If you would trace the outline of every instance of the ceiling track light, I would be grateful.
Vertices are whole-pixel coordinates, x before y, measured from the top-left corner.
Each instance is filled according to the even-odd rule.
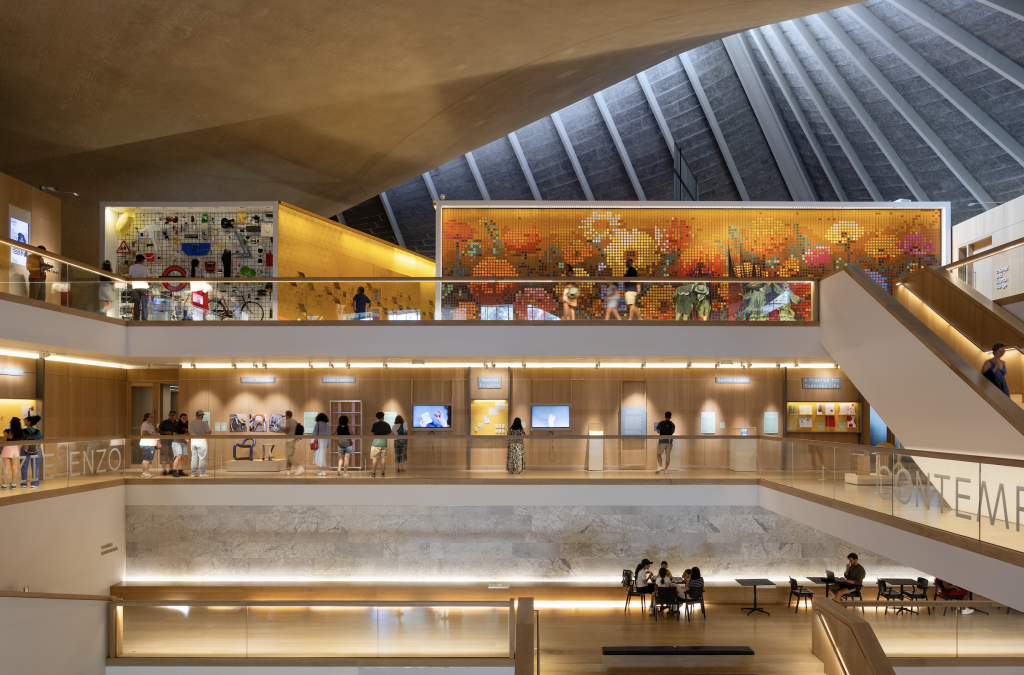
[[[346,361],[345,366],[345,367],[350,369],[351,367],[351,363]]]
[[[388,367],[387,361],[383,363],[383,368],[387,369]]]
[[[197,367],[195,362],[191,362],[191,366],[194,370]]]
[[[268,367],[267,363],[265,362],[262,364],[264,369],[267,369]]]
[[[522,362],[522,368],[526,369],[525,368],[527,367],[526,362]]]
[[[692,362],[687,362],[686,367],[688,368],[692,368]]]
[[[333,368],[335,367],[332,361],[328,363],[329,368]]]
[[[644,360],[642,363],[641,361],[641,366],[639,367],[643,368],[641,369],[646,368],[646,363]]]
[[[779,362],[776,363],[776,368],[781,368],[781,363]]]
[[[232,362],[231,366],[233,369],[237,369],[237,364],[234,362]]]
[[[840,369],[840,365],[837,363],[834,364],[835,369]]]
[[[313,369],[314,367],[312,362],[308,362],[310,363],[308,365],[310,369]]]
[[[600,367],[600,362],[598,362],[595,364],[595,368],[599,369]]]
[[[720,368],[721,363],[717,362],[714,365],[715,369]]]

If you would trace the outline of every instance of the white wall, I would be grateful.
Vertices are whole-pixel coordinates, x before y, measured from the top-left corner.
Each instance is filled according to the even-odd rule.
[[[822,344],[906,447],[913,449],[1016,458],[1024,457],[1024,438],[993,405],[1004,404],[1008,414],[1024,419],[1024,412],[979,375],[963,358],[948,350],[953,363],[958,361],[980,382],[979,387],[990,388],[995,404],[984,399],[952,368],[893,316],[885,306],[858,283],[850,273],[840,273],[827,278],[821,284],[821,334]]]
[[[430,667],[406,667],[396,668],[374,667],[292,666],[156,666],[121,665],[107,667],[107,675],[249,675],[255,671],[263,675],[512,675],[515,667],[454,667],[450,668]]]
[[[108,602],[14,598],[0,598],[0,671],[13,675],[31,674],[50,675],[105,675],[108,647]]]
[[[109,595],[109,586],[123,580],[125,565],[125,498],[124,485],[0,507],[0,590],[21,591],[27,585],[32,592]],[[110,542],[119,550],[101,556],[101,546]],[[4,657],[0,651],[0,664]]]

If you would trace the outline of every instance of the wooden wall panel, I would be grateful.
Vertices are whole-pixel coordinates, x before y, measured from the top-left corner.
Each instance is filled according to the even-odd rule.
[[[45,392],[43,410],[45,436],[51,438],[101,436],[120,437],[126,432],[128,410],[127,371],[122,369],[47,361],[45,365]]]
[[[23,399],[37,399],[36,382],[37,360],[8,356],[0,356],[0,367],[11,368],[19,368],[24,370],[24,376],[0,375],[0,398]]]

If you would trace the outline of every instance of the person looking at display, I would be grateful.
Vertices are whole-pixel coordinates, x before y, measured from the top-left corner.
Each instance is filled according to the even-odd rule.
[[[99,313],[107,316],[111,316],[110,310],[112,309],[117,299],[117,293],[112,278],[103,276],[99,288],[99,297],[102,304]],[[102,270],[109,272],[113,274],[112,266],[109,260],[104,260],[101,266]]]
[[[46,302],[46,272],[53,268],[37,253],[33,253],[28,256],[26,263],[29,275],[29,297],[42,302]],[[36,248],[44,251],[46,250],[44,246],[37,246]]]
[[[144,439],[139,440],[140,449],[142,450],[142,472],[141,477],[150,479],[152,475],[149,470],[152,461],[161,444],[157,439]],[[157,431],[153,424],[153,413],[148,412],[144,414],[141,425],[140,434],[144,436],[157,436]]]
[[[314,464],[320,468],[316,475],[324,478],[327,474],[326,470],[327,464],[327,453],[330,441],[326,438],[316,438],[322,436],[330,436],[329,419],[325,413],[318,413],[315,419],[315,425],[312,434],[315,438],[309,442],[311,449],[314,449]]]
[[[371,432],[375,437],[372,442],[371,447],[372,470],[371,477],[375,479],[378,459],[381,463],[381,470],[382,478],[385,477],[386,465],[387,441],[386,436],[390,434],[392,430],[390,425],[384,421],[384,412],[378,412],[375,416],[377,420],[371,427]]]
[[[830,591],[835,599],[840,599],[840,593],[844,597],[853,590],[861,588],[866,575],[866,571],[859,563],[858,553],[851,553],[847,557],[846,570],[842,578],[836,580],[836,584]]]
[[[667,472],[671,458],[671,454],[673,447],[673,442],[671,438],[664,438],[658,440],[657,451],[658,468],[655,473]],[[661,436],[673,436],[675,429],[675,425],[671,420],[672,414],[666,410],[664,420],[658,423],[655,428]],[[665,459],[664,466],[662,468],[662,459],[663,455]]]
[[[613,283],[609,285],[607,292],[604,298],[606,310],[605,317],[605,321],[609,320],[613,314],[617,321],[622,319],[621,318],[618,311],[619,295],[618,285]]]
[[[133,320],[148,320],[148,310],[147,305],[149,284],[141,281],[132,281],[132,288],[133,312],[132,316]],[[143,279],[149,277],[149,273],[145,263],[145,256],[141,254],[135,255],[135,263],[129,267],[129,276],[134,279]]]
[[[578,306],[578,299],[580,292],[578,287],[573,284],[569,284],[563,290],[562,296],[563,312],[563,320],[575,320],[576,316],[576,309]]]
[[[401,473],[406,471],[404,466],[408,456],[408,440],[404,439],[396,439],[394,447],[395,449],[395,461],[397,473]],[[404,419],[401,415],[397,415],[393,429],[394,436],[407,436],[407,431]]]
[[[16,467],[21,450],[19,445],[6,445],[0,451],[0,458],[2,458],[3,469],[2,476],[3,481],[0,489],[14,489],[17,485],[17,475]],[[10,428],[4,431],[6,441],[20,441],[24,439],[20,418],[16,417],[11,417]],[[8,482],[8,475],[10,478]]]
[[[982,374],[987,379],[1008,397],[1010,394],[1006,380],[1006,363],[1002,360],[1006,351],[1005,344],[1000,342],[995,344],[992,349],[993,355],[991,359],[985,361],[982,368]]]
[[[298,423],[293,417],[292,411],[288,410],[285,414],[285,420],[279,432],[284,434],[290,439],[285,441],[286,475],[291,475],[291,469],[294,465],[295,443],[295,439]],[[299,466],[295,473],[296,477],[304,472],[304,467]]]
[[[510,473],[523,473],[525,466],[525,445],[523,439],[519,438],[510,438],[508,444],[506,470]],[[508,435],[513,436],[521,436],[526,434],[520,418],[516,417],[510,425]]]
[[[338,451],[339,455],[338,464],[338,471],[346,478],[350,477],[347,470],[354,451],[354,442],[350,439],[339,439],[338,444]],[[346,415],[339,416],[339,423],[336,431],[336,435],[341,436],[350,436],[349,419]],[[290,411],[286,414],[290,415]]]
[[[157,446],[161,448],[160,457],[160,463],[163,470],[162,475],[166,476],[169,472],[173,476],[177,476],[173,471],[173,449],[161,443]],[[158,431],[159,435],[172,435],[175,433],[177,412],[171,409],[168,414],[168,418],[164,420],[159,424]]]
[[[29,470],[31,465],[33,478],[30,488],[38,488],[41,475],[40,470],[41,466],[40,445],[22,445],[20,454],[23,458],[21,470],[21,487],[27,487]],[[43,436],[37,426],[41,418],[37,415],[24,418],[26,425],[23,430],[24,440],[42,440]]]
[[[191,463],[191,476],[195,477],[197,475],[202,478],[209,478],[206,469],[208,446],[205,437],[211,433],[209,423],[205,421],[204,411],[200,409],[196,411],[194,419],[188,424],[188,433],[192,437],[191,444],[192,448]]]
[[[628,286],[625,295],[625,300],[629,311],[627,320],[640,319],[637,298],[641,289],[640,283],[636,283],[634,290]],[[634,266],[632,259],[627,259],[626,264],[627,268],[624,277],[638,277],[638,272]]]
[[[368,307],[370,303],[370,299],[364,294],[364,287],[360,286],[357,290],[357,294],[353,298],[353,307],[358,319],[363,319]]]
[[[171,475],[178,477],[183,477],[186,475],[183,470],[185,461],[185,457],[188,453],[188,443],[186,439],[172,439],[173,461]],[[175,424],[175,435],[187,436],[189,432],[189,424],[187,414],[182,413],[178,418]]]

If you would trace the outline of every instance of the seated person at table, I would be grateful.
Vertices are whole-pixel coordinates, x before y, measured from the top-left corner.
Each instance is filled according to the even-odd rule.
[[[935,583],[936,587],[944,590],[936,590],[936,600],[940,597],[950,600],[967,600],[971,592],[967,590],[940,579],[936,578]],[[968,607],[964,607],[960,610],[962,614],[970,614],[976,611],[972,608]]]
[[[687,597],[693,597],[701,593],[704,587],[704,580],[698,567],[694,567],[684,572],[684,582],[686,589],[685,593]]]
[[[837,580],[836,584],[830,591],[835,599],[840,599],[840,593],[843,598],[853,590],[861,588],[866,574],[865,569],[858,563],[858,553],[849,553],[848,560],[844,576]]]
[[[668,566],[667,561],[662,561],[660,565],[659,573],[659,575],[661,570],[664,570],[669,578],[673,577],[671,570],[668,569]]]
[[[637,567],[634,576],[636,590],[640,592],[652,593],[654,588],[653,575],[650,570],[652,562],[645,557]]]

